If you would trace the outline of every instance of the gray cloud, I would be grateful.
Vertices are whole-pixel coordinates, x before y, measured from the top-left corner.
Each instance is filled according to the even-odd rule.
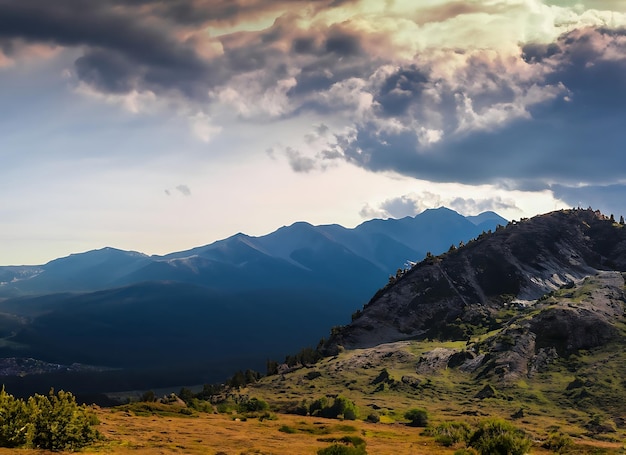
[[[199,56],[191,44],[179,41],[171,35],[175,30],[166,23],[155,25],[149,15],[131,11],[112,9],[110,2],[100,2],[96,5],[78,0],[62,0],[51,2],[36,0],[25,0],[18,2],[0,0],[0,37],[4,40],[18,39],[31,43],[42,43],[67,47],[84,47],[84,55],[76,61],[76,73],[80,80],[103,92],[123,93],[136,89],[142,90],[151,89],[157,91],[176,89],[188,95],[196,95],[201,92],[194,87],[203,80],[214,82],[220,79],[215,76],[218,72]]]
[[[109,4],[130,7],[142,7],[149,6],[151,14],[182,24],[197,26],[207,24],[217,24],[224,23],[228,25],[233,25],[248,20],[259,20],[268,15],[290,9],[312,6],[316,9],[323,9],[335,7],[354,2],[354,0],[109,0]]]
[[[289,18],[298,7],[309,7],[313,13],[353,2],[348,0],[284,1],[257,0],[250,1],[224,0],[104,0],[94,4],[80,0],[60,0],[53,2],[41,0],[0,0],[0,38],[2,52],[6,55],[13,54],[17,40],[33,44],[39,43],[83,49],[83,54],[76,62],[76,77],[99,92],[120,94],[148,90],[158,94],[179,93],[193,101],[208,101],[210,91],[226,84],[236,75],[258,71],[260,96],[287,75],[289,66],[299,67],[302,63],[292,62],[291,50],[284,48],[283,43],[296,42]],[[358,36],[337,26],[311,33],[312,39],[317,40],[316,51],[331,70],[339,60],[362,53]],[[225,34],[211,39],[202,28],[211,25],[234,25],[241,21],[261,19],[270,15],[278,18],[270,28],[260,31]],[[206,54],[206,46],[215,48]]]
[[[379,104],[382,115],[389,116],[401,116],[407,113],[410,106],[421,101],[421,94],[428,85],[428,76],[425,71],[413,66],[400,69],[389,76],[385,79],[374,99]]]
[[[289,164],[294,172],[303,173],[307,173],[315,169],[317,166],[316,160],[312,158],[306,156],[297,150],[290,147],[287,147],[285,151]]]
[[[513,200],[505,200],[500,197],[487,198],[481,199],[457,197],[455,198],[444,198],[440,195],[426,191],[419,193],[412,193],[388,199],[374,207],[367,203],[359,213],[363,218],[402,218],[408,216],[414,216],[428,209],[445,206],[465,215],[473,215],[488,211],[496,211],[514,209],[519,210]]]
[[[342,57],[352,57],[357,56],[363,53],[363,50],[361,46],[359,37],[355,34],[347,32],[341,29],[341,27],[334,26],[329,29],[325,42],[324,49],[327,52],[336,54]]]
[[[431,88],[430,78],[414,66],[399,70],[388,77],[376,89],[375,97],[381,110],[378,117],[371,117],[357,126],[356,131],[337,139],[345,160],[374,171],[393,171],[423,179],[444,182],[485,183],[500,184],[522,189],[546,189],[553,181],[571,185],[582,182],[592,184],[615,182],[623,178],[625,162],[622,146],[626,141],[626,130],[620,126],[626,124],[626,77],[626,31],[588,28],[575,30],[562,36],[551,46],[526,46],[523,56],[528,63],[527,71],[540,75],[518,83],[507,78],[505,66],[470,61],[466,70],[468,81],[488,80],[493,84],[474,97],[471,86],[445,92],[434,108],[441,117],[430,122],[418,108],[424,103],[422,98]],[[418,127],[429,124],[442,129],[442,139],[431,143],[422,142]],[[391,117],[403,120],[403,125],[414,124],[415,128],[388,129],[380,119]],[[472,116],[465,116],[463,100],[472,95]],[[490,117],[496,120],[485,126]]]
[[[381,204],[380,209],[389,216],[393,218],[402,218],[408,216],[413,216],[421,211],[419,201],[410,198],[405,196],[402,196],[397,198],[389,199]]]
[[[485,199],[465,198],[457,197],[446,203],[447,207],[451,208],[460,213],[469,215],[481,213],[487,211],[493,211],[498,212],[502,210],[508,210],[513,209],[518,211],[522,211],[517,206],[514,200],[504,199],[500,197],[496,197]]]
[[[189,187],[186,185],[182,184],[177,186],[176,187],[175,189],[180,192],[183,196],[189,196],[191,195],[191,191]]]
[[[618,217],[622,215],[626,216],[626,199],[624,196],[626,193],[626,184],[614,184],[612,185],[597,185],[577,187],[570,187],[562,185],[553,185],[551,189],[555,197],[565,201],[573,207],[580,207],[585,208],[590,207],[600,210],[607,215],[612,213]]]

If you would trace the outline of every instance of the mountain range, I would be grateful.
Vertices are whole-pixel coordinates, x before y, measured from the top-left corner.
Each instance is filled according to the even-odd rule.
[[[205,382],[220,380],[237,368],[251,367],[262,370],[267,358],[279,358],[293,351],[294,346],[312,345],[332,326],[346,322],[351,313],[394,276],[429,254],[438,254],[508,222],[491,211],[475,217],[464,217],[449,209],[439,208],[401,219],[371,220],[351,229],[335,225],[314,226],[301,221],[261,237],[252,237],[241,233],[205,246],[161,256],[150,256],[136,252],[106,248],[57,259],[43,265],[0,267],[0,357],[32,358],[53,364],[68,365],[76,363],[98,367],[108,387],[117,389],[145,387],[148,375],[156,386],[182,380]],[[59,374],[58,386],[81,374],[74,370]],[[87,387],[82,379],[76,379],[74,390]],[[20,383],[44,381],[40,378],[21,378]]]

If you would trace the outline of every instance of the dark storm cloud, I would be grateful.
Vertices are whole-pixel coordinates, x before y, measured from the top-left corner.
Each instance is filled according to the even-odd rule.
[[[336,83],[347,80],[351,78],[360,78],[373,72],[380,63],[374,59],[337,59],[331,55],[324,55],[317,58],[310,64],[303,65],[300,71],[295,77],[297,85],[290,90],[289,94],[296,97],[322,92],[327,90]],[[336,106],[331,108],[313,103],[305,106],[324,113],[334,110]]]
[[[261,88],[268,88],[287,75],[290,49],[283,49],[281,41],[289,39],[291,24],[282,14],[288,6],[294,12],[300,7],[323,9],[337,6],[347,2],[320,0],[312,2],[296,1],[171,0],[167,1],[145,0],[105,0],[94,3],[81,0],[60,0],[53,2],[38,0],[0,0],[0,40],[4,55],[12,55],[14,39],[33,44],[43,43],[55,46],[80,48],[84,54],[76,61],[76,75],[83,82],[100,92],[121,94],[125,92],[150,90],[156,93],[178,92],[191,99],[204,100],[212,89],[226,84],[234,77],[240,74],[258,71],[264,72]],[[326,63],[332,68],[332,61],[358,53],[360,49],[357,37],[338,28],[329,31],[327,37],[324,30],[314,32],[318,53],[336,56]],[[233,25],[242,20],[255,20],[272,13],[281,15],[270,28],[256,32],[243,32],[211,38],[201,27],[221,20]],[[204,46],[214,46],[213,55],[207,55],[199,50]]]
[[[614,184],[605,186],[597,185],[582,187],[569,187],[562,185],[552,185],[551,189],[556,198],[563,200],[573,207],[580,207],[585,208],[590,207],[600,210],[607,215],[613,213],[618,219],[621,215],[626,216],[626,199],[624,196],[626,193],[626,184]]]
[[[94,4],[78,0],[61,0],[53,2],[34,0],[22,0],[15,2],[8,0],[0,0],[0,38],[20,38],[26,41],[48,43],[66,46],[89,46],[117,51],[142,64],[162,66],[176,66],[201,68],[203,66],[193,51],[172,40],[161,30],[148,26],[141,16],[134,17],[106,8],[106,2]]]
[[[428,81],[428,76],[421,70],[413,66],[407,68],[403,68],[386,78],[374,100],[380,105],[383,115],[388,115],[397,116],[405,114],[410,105],[413,103],[419,102],[421,93]]]
[[[626,140],[626,77],[626,33],[622,30],[589,29],[574,30],[560,37],[556,43],[546,46],[525,46],[524,57],[544,78],[520,82],[516,88],[514,80],[508,80],[505,65],[498,72],[498,65],[485,69],[480,62],[467,64],[468,80],[488,81],[485,87],[471,93],[476,88],[464,87],[458,88],[455,109],[441,104],[437,107],[444,120],[438,123],[444,132],[443,139],[432,143],[421,141],[415,130],[396,131],[382,128],[375,117],[357,127],[356,135],[337,138],[347,160],[374,171],[390,170],[424,179],[444,182],[497,183],[523,189],[546,189],[552,181],[564,184],[615,182],[622,179],[626,161],[622,147]],[[413,105],[419,105],[429,78],[413,67],[406,67],[387,77],[374,94],[380,108],[380,116],[393,116],[427,125],[427,120],[418,117],[407,109]],[[521,114],[483,128],[480,122],[489,116],[489,107],[500,109],[493,115],[512,115],[520,102],[533,96],[539,100],[525,106]],[[471,97],[475,118],[462,113],[461,95]],[[545,100],[532,92],[541,86],[551,88]],[[520,87],[528,92],[525,98],[515,99]],[[468,127],[461,129],[469,120]]]
[[[318,49],[315,37],[295,37],[292,42],[292,49],[294,53],[299,54],[314,54],[318,53]]]
[[[575,30],[564,35],[555,43],[547,45],[528,45],[523,48],[523,57],[527,62],[555,65],[557,70],[547,75],[546,83],[561,82],[572,92],[574,104],[580,111],[592,109],[608,114],[612,109],[623,107],[626,96],[626,79],[624,75],[626,68],[626,29],[587,28]],[[588,116],[593,117],[590,111]]]
[[[360,55],[363,51],[361,47],[359,37],[354,34],[346,32],[340,28],[335,26],[330,29],[324,46],[325,52],[334,53],[342,57],[348,57]]]
[[[75,63],[76,71],[79,79],[85,82],[101,91],[117,93],[125,93],[133,89],[131,81],[136,71],[132,61],[117,53],[95,50],[87,55],[77,59]]]
[[[255,20],[276,12],[282,11],[288,8],[292,10],[303,9],[307,7],[318,9],[332,8],[355,2],[355,0],[107,0],[110,5],[132,6],[136,7],[145,6],[149,7],[152,14],[186,25],[199,25],[209,23],[221,23],[234,24],[247,20]]]
[[[19,2],[0,0],[0,39],[19,39],[29,43],[42,43],[67,47],[84,47],[84,55],[76,61],[76,71],[79,78],[100,91],[117,93],[129,91],[133,88],[179,89],[183,92],[197,92],[191,88],[183,85],[215,80],[217,72],[198,56],[192,46],[178,41],[169,36],[166,29],[160,29],[150,24],[146,17],[139,15],[134,16],[118,10],[107,8],[107,2],[92,3],[76,0],[62,0],[51,2],[32,0],[23,0]]]

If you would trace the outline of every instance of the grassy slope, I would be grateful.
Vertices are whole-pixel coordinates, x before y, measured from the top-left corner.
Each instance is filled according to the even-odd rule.
[[[290,455],[297,454],[315,454],[317,450],[331,444],[320,439],[350,435],[362,437],[367,443],[368,454],[387,455],[410,454],[433,454],[452,455],[455,451],[437,445],[432,438],[421,435],[422,430],[398,424],[390,425],[368,423],[360,421],[346,423],[340,421],[280,414],[277,420],[264,420],[250,419],[246,421],[234,421],[230,416],[202,414],[187,418],[163,415],[143,416],[139,417],[119,410],[102,409],[97,412],[101,421],[100,430],[108,439],[84,451],[88,453],[103,453],[143,455],[164,454],[214,455],[221,452],[229,455],[252,454]],[[30,450],[0,449],[0,454],[40,455],[47,452]],[[286,433],[278,430],[285,425],[295,430],[295,433]],[[538,454],[549,452],[533,451]]]
[[[336,420],[280,414],[276,420],[249,419],[245,421],[235,421],[230,415],[196,414],[190,418],[167,413],[139,416],[119,408],[115,409],[98,409],[97,414],[102,423],[98,426],[106,439],[92,447],[85,449],[84,453],[102,453],[126,455],[180,454],[199,455],[227,454],[231,455],[268,454],[278,455],[315,454],[318,449],[330,445],[322,439],[347,436],[358,436],[366,441],[368,454],[385,455],[419,454],[424,455],[438,454],[452,455],[455,449],[440,446],[430,437],[422,434],[422,429],[409,427],[400,423],[375,424],[359,421],[343,422]],[[586,441],[567,453],[588,454],[615,454],[624,453],[623,444],[594,441]],[[41,455],[48,452],[33,450],[0,449],[0,454]],[[552,453],[535,445],[531,452],[538,455]],[[289,434],[279,429],[289,427],[293,432]]]
[[[401,420],[403,413],[409,408],[417,406],[427,408],[436,421],[447,420],[477,421],[488,416],[497,416],[512,420],[512,415],[522,408],[524,416],[516,420],[516,424],[530,431],[539,439],[544,438],[549,431],[558,429],[576,438],[587,439],[626,440],[626,428],[615,428],[616,432],[593,435],[586,426],[596,414],[613,427],[612,416],[626,415],[626,381],[626,354],[617,346],[610,345],[605,348],[593,351],[584,351],[552,366],[549,372],[508,384],[492,384],[499,394],[494,398],[479,399],[474,397],[490,380],[474,380],[471,375],[452,368],[420,375],[415,373],[414,362],[409,362],[397,352],[405,352],[415,355],[416,361],[421,354],[442,346],[439,342],[422,342],[395,343],[390,351],[396,354],[380,353],[375,361],[370,350],[349,351],[336,358],[329,358],[312,367],[290,373],[284,381],[280,376],[267,378],[252,389],[249,393],[284,406],[299,402],[304,398],[314,399],[326,394],[342,394],[354,400],[360,408],[363,417],[376,409],[384,423]],[[373,384],[383,368],[387,368],[393,382]],[[417,389],[402,383],[402,376],[421,380]],[[568,391],[566,387],[577,378],[582,378],[586,384]],[[319,371],[323,376],[310,380],[305,378],[310,371]],[[461,347],[456,343],[445,343],[446,348]],[[388,355],[387,359],[379,363],[379,358]]]

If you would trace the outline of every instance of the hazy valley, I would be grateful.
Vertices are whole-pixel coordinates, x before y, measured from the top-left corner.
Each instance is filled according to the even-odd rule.
[[[352,314],[399,269],[423,258],[427,252],[441,253],[454,244],[468,240],[507,221],[492,212],[468,219],[449,209],[429,210],[413,218],[368,221],[351,230],[337,225],[316,226],[300,222],[259,238],[239,234],[203,247],[159,257],[107,248],[58,259],[38,267],[0,267],[1,286],[0,353],[4,358],[32,358],[39,362],[5,377],[4,382],[17,393],[45,392],[49,387],[70,389],[80,394],[142,389],[221,381],[240,368],[265,372],[267,359],[279,360],[305,346],[315,347],[333,326],[348,323]],[[15,368],[14,360],[7,367]]]

